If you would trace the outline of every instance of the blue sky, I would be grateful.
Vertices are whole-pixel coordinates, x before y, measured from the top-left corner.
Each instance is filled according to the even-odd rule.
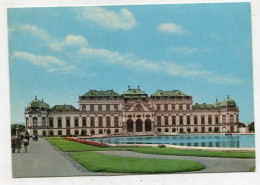
[[[178,89],[192,96],[194,103],[212,103],[218,98],[220,102],[228,95],[237,102],[240,109],[240,122],[254,122],[253,107],[252,55],[250,8],[250,3],[230,3],[218,4],[212,3],[210,4],[160,5],[89,7],[37,8],[17,8],[8,10],[9,47],[11,102],[11,116],[12,123],[24,122],[24,109],[36,94],[39,99],[43,98],[51,107],[57,104],[71,104],[77,107],[78,96],[83,94],[90,89],[104,90],[113,88],[116,92],[121,93],[126,90],[128,85],[134,88],[139,84],[142,90],[150,95],[159,89],[168,90]]]

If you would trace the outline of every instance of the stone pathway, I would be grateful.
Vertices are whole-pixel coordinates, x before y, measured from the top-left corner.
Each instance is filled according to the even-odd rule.
[[[112,155],[130,157],[147,158],[168,159],[178,159],[195,161],[200,163],[204,165],[206,167],[202,170],[198,171],[184,172],[187,173],[215,173],[234,172],[247,172],[250,168],[251,167],[255,165],[255,159],[250,159],[230,158],[223,158],[203,157],[183,156],[174,156],[166,155],[146,154],[138,153],[130,151],[99,151],[99,153],[107,154]]]
[[[28,147],[28,152],[24,153],[23,147],[21,150],[21,153],[12,153],[12,165],[13,177],[54,177],[71,176],[102,175],[113,175],[115,174],[89,172],[84,168],[63,153],[59,151],[54,149],[46,140],[40,138],[37,142],[33,142],[30,139],[30,144]]]

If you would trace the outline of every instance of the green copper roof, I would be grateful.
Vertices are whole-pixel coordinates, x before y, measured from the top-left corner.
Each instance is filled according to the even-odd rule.
[[[30,102],[27,107],[30,108],[43,108],[50,109],[50,106],[42,100],[37,99],[37,96],[35,96],[35,99]]]
[[[127,91],[123,92],[123,94],[122,94],[124,98],[147,98],[148,96],[145,92],[139,89],[139,85],[137,89],[130,88],[130,86],[129,86]]]
[[[112,90],[104,90],[106,91],[100,90],[102,91],[94,90],[89,90],[88,92],[83,95],[84,96],[94,96],[92,97],[99,96],[118,96],[120,95]]]
[[[193,105],[193,109],[210,109],[214,108],[214,106],[210,104],[206,104],[206,103],[201,104],[195,103],[197,104]]]
[[[178,90],[166,91],[162,90],[158,90],[153,94],[151,95],[154,96],[190,96]]]
[[[221,102],[221,106],[236,106],[236,103],[233,99],[229,98],[229,94],[228,97]]]
[[[53,111],[77,111],[77,110],[74,106],[70,105],[56,105],[50,109]]]

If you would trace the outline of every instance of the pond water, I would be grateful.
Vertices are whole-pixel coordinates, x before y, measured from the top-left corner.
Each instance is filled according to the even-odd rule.
[[[220,147],[243,148],[254,148],[255,146],[255,135],[237,135],[239,134],[227,135],[217,134],[215,135],[183,135],[161,136],[144,136],[124,137],[120,137],[100,138],[96,138],[86,139],[88,140],[100,142],[104,143],[117,144],[169,144],[183,146],[187,146],[210,147]]]

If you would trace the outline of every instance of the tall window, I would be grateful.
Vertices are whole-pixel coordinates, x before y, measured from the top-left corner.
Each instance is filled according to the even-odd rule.
[[[99,127],[103,127],[103,119],[100,115],[100,117],[98,117],[98,123]]]
[[[92,103],[90,106],[90,111],[94,111],[94,105]]]
[[[164,110],[166,110],[167,112],[168,108],[168,104],[164,104]]]
[[[42,117],[42,126],[45,127],[46,127],[46,117]]]
[[[86,105],[84,103],[82,106],[82,110],[85,111],[86,111]]]
[[[165,121],[165,125],[168,125],[168,116],[166,116],[164,117]]]
[[[190,110],[190,104],[186,104],[186,109],[189,110]]]
[[[230,123],[234,123],[234,117],[231,113],[230,118]]]
[[[160,104],[155,105],[157,106],[157,110],[160,110]]]
[[[70,117],[67,117],[66,120],[66,127],[70,127]]]
[[[49,127],[52,128],[53,128],[53,118],[49,118]]]
[[[110,105],[108,103],[106,106],[106,111],[110,111]]]
[[[91,127],[95,127],[95,117],[91,117],[90,120],[90,125]]]
[[[172,110],[175,110],[175,104],[172,104]]]
[[[58,118],[58,128],[62,128],[62,118]]]
[[[172,116],[172,125],[176,125],[176,116]]]
[[[114,111],[118,111],[118,105],[116,103],[114,106]]]
[[[211,126],[212,122],[212,116],[209,115],[208,118],[208,124],[210,124]]]
[[[102,111],[102,104],[99,104],[98,107],[98,111]]]
[[[226,115],[222,115],[222,123],[226,123]]]
[[[117,127],[118,127],[118,117],[116,117],[118,116],[114,117],[114,126]]]
[[[203,116],[201,116],[201,124],[205,124],[205,117]]]
[[[74,118],[74,123],[75,127],[78,127],[79,125],[78,118]]]
[[[38,118],[37,117],[33,117],[33,126],[36,127],[37,126]]]
[[[85,127],[86,127],[86,117],[83,117],[82,120],[82,126]]]
[[[106,126],[109,127],[111,126],[111,121],[110,123],[111,118],[110,117],[106,117]]]
[[[161,116],[157,116],[157,125],[161,125]]]
[[[218,124],[219,122],[219,117],[217,116],[215,116],[215,123]]]
[[[187,123],[187,125],[190,125],[190,116],[188,116],[186,117]]]
[[[179,110],[183,110],[183,105],[181,104],[179,104]]]
[[[198,123],[198,121],[197,116],[194,116],[194,125],[197,125]]]

